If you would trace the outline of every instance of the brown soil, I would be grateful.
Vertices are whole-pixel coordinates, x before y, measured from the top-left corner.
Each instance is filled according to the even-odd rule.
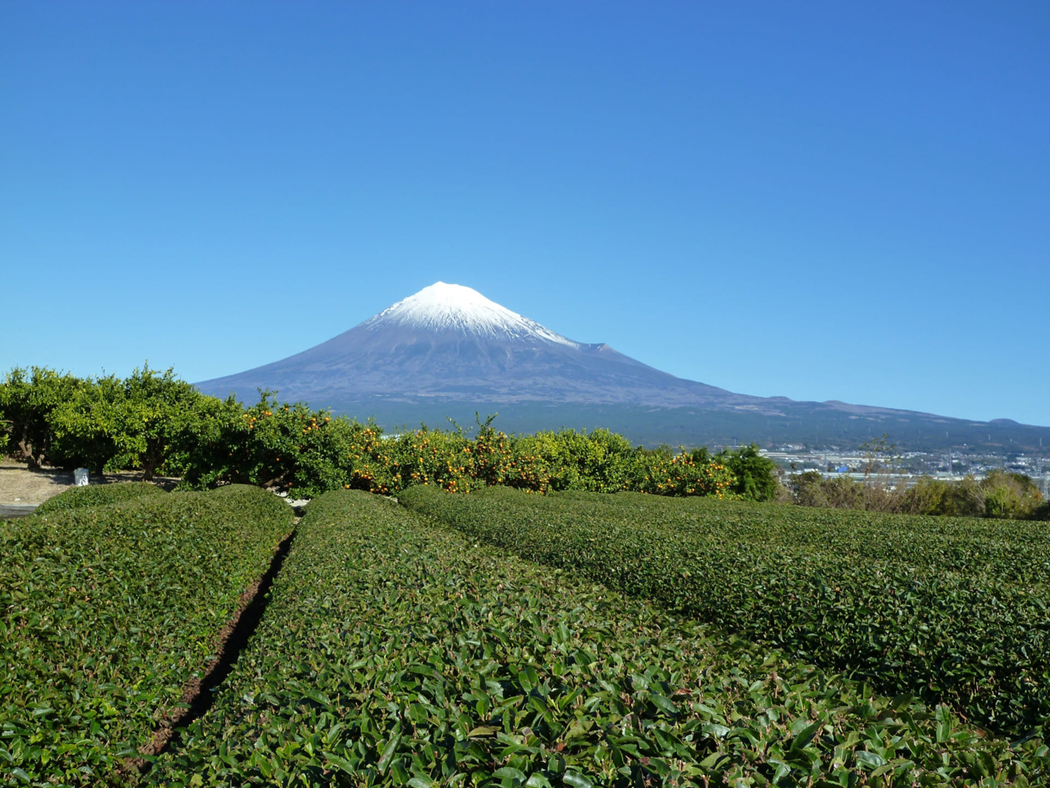
[[[147,756],[159,755],[172,745],[180,726],[188,725],[206,712],[214,699],[214,691],[226,678],[257,627],[269,601],[267,595],[290,547],[294,534],[294,530],[281,540],[275,551],[271,565],[267,572],[242,593],[233,616],[217,635],[214,651],[216,659],[210,663],[202,677],[190,679],[183,687],[179,706],[173,709],[158,709],[159,720],[151,741],[138,749],[141,754]],[[124,773],[134,776],[148,771],[149,763],[145,758],[129,758],[124,761]]]
[[[74,471],[46,467],[37,471],[28,470],[25,464],[3,458],[0,462],[0,505],[38,505],[50,498],[74,486]],[[95,475],[90,478],[90,484],[130,481],[142,481],[142,473],[131,471],[104,475],[100,481]],[[167,489],[171,489],[180,480],[172,478],[157,478],[153,482]]]

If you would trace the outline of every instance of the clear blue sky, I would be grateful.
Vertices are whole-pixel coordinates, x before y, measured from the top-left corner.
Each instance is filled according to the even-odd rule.
[[[574,340],[603,343],[676,375],[750,394],[883,405],[984,420],[1001,417],[1050,426],[1050,5],[1044,2],[367,2],[0,2],[0,279],[4,300],[0,371],[35,363],[87,375],[129,372],[145,360],[195,381],[245,370],[318,344],[437,280],[466,285]]]

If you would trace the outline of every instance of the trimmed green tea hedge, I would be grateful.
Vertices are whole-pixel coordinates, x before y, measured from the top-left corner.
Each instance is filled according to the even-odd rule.
[[[357,491],[330,493],[309,504],[261,625],[207,714],[184,730],[180,747],[158,758],[147,779],[153,785],[412,786],[530,786],[761,785],[872,786],[1038,782],[1046,777],[1046,760],[1029,747],[1021,764],[1004,741],[983,739],[944,707],[931,712],[908,696],[892,700],[736,639],[727,639],[690,619],[680,619],[575,576],[528,563],[440,528],[384,500]]]
[[[135,499],[150,495],[165,494],[164,490],[151,483],[141,482],[128,482],[74,487],[47,500],[38,507],[34,513],[39,515],[112,504]]]
[[[468,496],[452,496],[427,486],[403,492],[400,499],[409,508],[435,516],[472,537],[510,549],[526,558],[581,573],[597,581],[781,648],[799,657],[868,680],[885,693],[914,692],[932,703],[947,701],[980,724],[1019,735],[1041,731],[1050,709],[1050,536],[1043,524],[912,517],[697,500],[678,501],[626,494],[604,497],[577,493],[540,498],[503,488]]]
[[[242,487],[199,493],[152,495],[109,506],[77,509],[12,522],[0,534],[0,760],[0,781],[25,782],[50,780],[63,785],[88,786],[119,780],[125,758],[136,757],[165,713],[178,704],[185,684],[204,672],[219,631],[231,617],[243,592],[266,571],[280,538],[292,529],[292,513],[286,503],[261,489]]]

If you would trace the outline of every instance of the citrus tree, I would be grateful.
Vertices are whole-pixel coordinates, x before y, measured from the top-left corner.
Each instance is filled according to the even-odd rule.
[[[762,455],[758,446],[754,443],[733,450],[724,449],[715,456],[716,460],[728,469],[734,478],[733,492],[747,500],[770,501],[775,498],[779,487],[778,476],[778,467],[774,461]]]
[[[53,434],[50,422],[54,410],[90,384],[69,374],[57,372],[50,368],[34,367],[30,369],[16,368],[6,373],[0,387],[0,450],[28,464],[31,469],[38,469],[44,462],[59,463],[63,459],[52,454]]]
[[[105,470],[142,469],[144,480],[151,481],[170,455],[178,455],[196,436],[207,431],[206,421],[215,414],[217,399],[204,396],[190,384],[177,378],[171,368],[162,373],[145,365],[123,380],[113,375],[98,378],[78,388],[68,400],[55,408],[50,418],[57,453],[86,466],[99,475]]]

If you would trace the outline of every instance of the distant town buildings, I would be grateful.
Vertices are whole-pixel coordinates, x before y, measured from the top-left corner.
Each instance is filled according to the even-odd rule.
[[[786,444],[761,453],[774,461],[789,474],[816,471],[827,477],[847,476],[860,481],[879,475],[883,481],[888,475],[891,485],[910,485],[923,476],[956,481],[972,476],[979,480],[995,469],[1027,475],[1038,485],[1044,497],[1050,498],[1050,454],[1044,455],[969,453],[962,451],[932,453],[928,452],[905,452],[893,457],[883,457],[866,454],[855,449],[845,450],[834,448],[816,450],[797,444]]]

